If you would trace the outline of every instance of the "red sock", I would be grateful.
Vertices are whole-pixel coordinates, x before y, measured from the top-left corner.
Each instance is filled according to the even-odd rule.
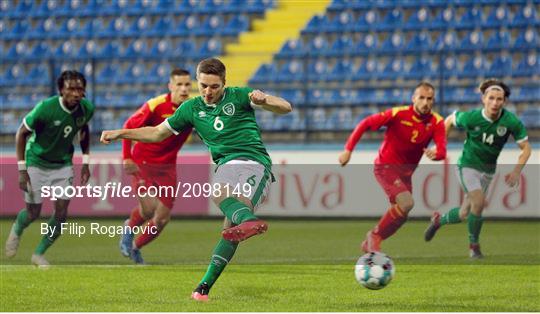
[[[137,205],[132,211],[129,219],[128,224],[131,228],[142,225],[145,221],[145,219],[141,216],[140,211],[140,209]]]
[[[380,236],[383,240],[386,239],[392,235],[404,224],[407,219],[407,214],[396,204],[388,209],[388,211],[383,215],[378,224],[374,229],[373,233]]]
[[[145,226],[144,232],[135,239],[135,244],[136,248],[140,249],[147,244],[156,238],[160,234],[161,230],[158,229],[155,225],[153,220],[150,220]]]

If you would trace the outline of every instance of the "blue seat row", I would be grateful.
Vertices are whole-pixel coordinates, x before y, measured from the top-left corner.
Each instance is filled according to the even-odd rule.
[[[153,1],[139,0],[115,0],[111,1],[103,0],[90,0],[86,1],[74,0],[67,0],[63,3],[57,0],[44,0],[40,3],[33,0],[21,0],[16,4],[12,1],[3,1],[0,12],[0,17],[14,18],[60,16],[90,17],[101,16],[138,15],[144,14],[149,15],[178,14],[205,14],[238,13],[263,14],[266,10],[275,6],[275,0],[208,0],[204,1],[192,0],[157,0]]]
[[[405,8],[412,8],[433,7],[431,8],[446,7],[449,5],[464,7],[469,7],[477,5],[486,6],[490,6],[503,4],[512,5],[525,5],[529,0],[454,0],[450,1],[432,0],[367,0],[359,1],[337,0],[333,0],[327,9],[330,11],[336,11],[348,9],[358,10],[362,10],[374,8],[387,9],[398,7]],[[539,3],[540,1],[534,0],[533,3]]]
[[[82,22],[76,18],[69,18],[57,25],[55,18],[42,19],[32,28],[30,21],[26,19],[16,21],[9,27],[5,21],[1,21],[5,30],[0,35],[0,39],[10,40],[31,39],[59,39],[76,38],[91,39],[120,38],[161,37],[166,36],[177,37],[200,36],[235,36],[244,31],[248,30],[250,21],[248,16],[240,14],[232,17],[226,21],[223,16],[217,15],[199,18],[195,15],[189,15],[177,23],[171,15],[164,16],[153,23],[148,16],[142,16],[129,23],[126,18],[122,16],[112,19],[108,22],[100,17]]]

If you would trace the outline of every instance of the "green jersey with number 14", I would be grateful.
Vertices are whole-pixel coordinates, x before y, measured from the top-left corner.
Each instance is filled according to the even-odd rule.
[[[187,127],[193,127],[197,132],[209,149],[213,160],[216,164],[220,165],[234,159],[243,158],[258,162],[267,167],[271,166],[271,160],[262,141],[260,132],[248,94],[253,90],[247,87],[227,87],[221,100],[215,105],[206,105],[201,96],[190,99],[183,103],[166,122],[167,127],[176,135]]]
[[[486,116],[483,109],[478,109],[466,112],[455,112],[455,125],[466,130],[467,137],[464,143],[463,151],[458,161],[458,167],[467,167],[491,174],[495,172],[498,157],[511,133],[517,143],[527,140],[527,132],[522,122],[514,114],[503,108],[500,116],[497,120],[493,121]]]
[[[93,104],[84,98],[77,108],[71,111],[63,105],[60,96],[54,96],[38,103],[31,112],[27,114],[23,121],[26,128],[33,132],[26,146],[25,160],[28,166],[35,166],[50,169],[57,169],[72,164],[72,158],[74,150],[73,139],[78,132],[91,118],[95,108]]]

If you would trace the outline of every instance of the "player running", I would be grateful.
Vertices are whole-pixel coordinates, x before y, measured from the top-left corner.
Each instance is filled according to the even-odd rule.
[[[485,198],[495,171],[498,157],[511,134],[516,141],[521,151],[513,171],[505,175],[505,181],[508,186],[512,187],[519,183],[522,170],[531,154],[531,149],[525,127],[516,115],[506,110],[504,106],[510,95],[510,88],[500,80],[490,79],[483,82],[480,86],[481,98],[484,107],[466,112],[457,111],[445,119],[445,126],[448,133],[453,125],[465,129],[467,136],[462,153],[457,164],[457,175],[466,197],[460,207],[453,208],[441,216],[437,211],[433,214],[430,225],[425,232],[425,240],[430,241],[442,225],[459,223],[467,218],[469,238],[470,258],[483,258],[479,243],[479,236],[483,222],[482,213],[485,206]]]
[[[413,104],[409,106],[397,107],[370,116],[361,121],[349,137],[344,150],[339,157],[340,164],[344,166],[348,163],[355,146],[366,130],[375,131],[386,125],[387,129],[378,156],[375,161],[374,174],[377,180],[389,198],[391,206],[373,229],[368,232],[361,246],[364,252],[380,251],[381,242],[395,233],[405,222],[410,211],[413,207],[412,187],[411,178],[423,154],[432,160],[443,160],[446,156],[446,140],[443,117],[432,111],[434,100],[435,89],[430,83],[422,82],[416,86],[412,99]],[[435,148],[426,149],[432,138],[436,144]]]
[[[86,79],[82,74],[76,71],[63,71],[57,81],[59,96],[54,96],[39,102],[25,118],[16,135],[16,153],[18,161],[19,177],[19,186],[24,192],[26,207],[19,212],[7,239],[5,250],[6,256],[11,257],[15,256],[24,229],[40,216],[42,206],[41,191],[42,186],[57,186],[65,188],[73,185],[73,171],[72,160],[74,149],[72,142],[75,136],[79,133],[80,144],[83,155],[83,163],[81,171],[81,185],[86,185],[90,176],[89,165],[89,155],[90,143],[88,123],[93,115],[95,106],[85,98]],[[59,197],[54,203],[54,213],[48,222],[48,232],[43,237],[31,258],[31,262],[38,266],[48,266],[49,262],[43,257],[46,251],[60,235],[61,224],[65,222],[67,217],[67,210],[70,200],[66,195]]]
[[[176,162],[177,154],[191,133],[191,128],[185,128],[178,137],[171,136],[158,143],[147,143],[137,142],[132,149],[132,141],[126,139],[122,141],[123,162],[125,171],[133,176],[134,185],[143,184],[147,186],[176,186]],[[156,238],[170,220],[170,213],[174,203],[173,195],[163,195],[157,197],[138,197],[139,205],[134,208],[125,224],[132,228],[146,223],[146,232],[140,235],[134,240],[134,235],[130,233],[123,234],[120,243],[120,251],[124,256],[129,257],[137,264],[144,264],[140,249]],[[168,85],[169,93],[150,99],[124,123],[124,128],[131,129],[147,126],[156,126],[160,124],[168,117],[172,116],[179,106],[188,99],[191,88],[191,80],[190,73],[183,69],[175,69],[171,71]]]
[[[199,62],[197,69],[198,86],[201,96],[187,100],[172,116],[157,126],[136,129],[104,131],[100,140],[107,144],[116,139],[127,139],[148,142],[157,142],[193,126],[209,149],[214,161],[218,166],[214,175],[214,182],[219,184],[220,188],[213,195],[213,201],[222,211],[226,217],[222,236],[214,250],[206,273],[192,294],[192,298],[199,301],[206,301],[210,290],[226,266],[231,260],[240,242],[267,230],[267,224],[252,213],[265,197],[273,178],[271,171],[272,162],[261,139],[260,130],[255,119],[254,108],[260,108],[279,114],[286,114],[292,110],[291,105],[286,100],[246,87],[225,87],[226,68],[219,59],[211,58]],[[250,186],[239,195],[234,193],[235,188]]]

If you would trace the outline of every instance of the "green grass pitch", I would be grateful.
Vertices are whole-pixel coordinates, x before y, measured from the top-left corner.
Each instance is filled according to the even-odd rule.
[[[102,235],[63,235],[47,253],[47,257],[54,266],[44,270],[29,265],[31,254],[39,239],[39,227],[36,222],[25,231],[17,257],[6,260],[3,247],[12,221],[0,220],[1,249],[0,270],[0,311],[257,311],[474,311],[540,311],[540,222],[485,221],[481,239],[486,259],[475,261],[468,259],[466,224],[444,227],[431,243],[424,243],[422,237],[427,221],[410,221],[393,237],[383,244],[383,250],[392,257],[396,265],[396,276],[389,286],[379,291],[370,291],[356,283],[353,273],[354,264],[360,254],[359,245],[365,233],[376,222],[356,220],[300,221],[270,220],[269,233],[242,243],[234,259],[211,291],[210,302],[202,304],[190,300],[189,295],[205,271],[212,249],[218,238],[221,224],[219,220],[188,220],[174,219],[158,239],[142,250],[148,266],[134,266],[118,252],[118,239]],[[120,225],[122,220],[96,220],[103,225]],[[79,224],[88,226],[91,220],[77,220]]]

